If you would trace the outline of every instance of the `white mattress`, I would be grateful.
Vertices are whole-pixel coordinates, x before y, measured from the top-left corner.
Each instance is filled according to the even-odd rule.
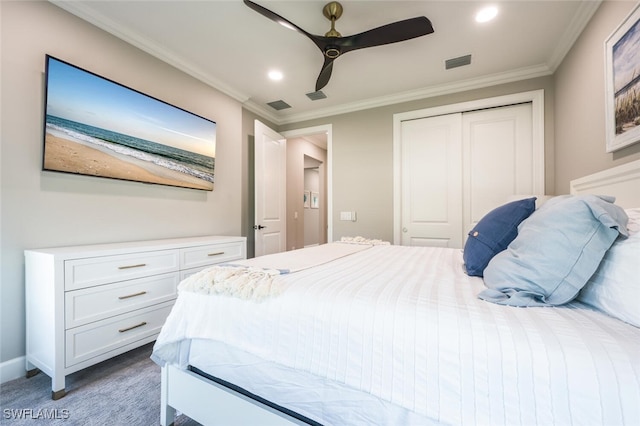
[[[449,424],[640,424],[640,329],[576,303],[554,308],[518,308],[495,305],[477,299],[476,295],[483,287],[482,280],[464,275],[460,250],[390,246],[376,246],[329,263],[277,278],[285,290],[278,296],[258,303],[225,296],[206,296],[182,291],[157,341],[153,357],[157,362],[169,362],[187,367],[190,339],[211,339],[258,358],[363,392],[424,417]],[[276,395],[279,389],[275,385],[270,393]],[[271,395],[260,395],[271,400]]]

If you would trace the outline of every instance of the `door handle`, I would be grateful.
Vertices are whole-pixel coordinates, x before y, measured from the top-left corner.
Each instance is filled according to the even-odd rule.
[[[265,228],[266,228],[266,226],[258,225],[254,225],[254,227],[252,227],[256,230],[259,230]]]

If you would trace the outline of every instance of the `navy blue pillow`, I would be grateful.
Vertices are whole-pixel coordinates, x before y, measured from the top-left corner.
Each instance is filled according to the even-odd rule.
[[[535,197],[525,199],[514,201],[503,205],[486,214],[469,233],[463,252],[463,257],[466,271],[468,275],[482,277],[484,270],[492,258],[498,253],[504,250],[516,238],[518,225],[535,211]]]

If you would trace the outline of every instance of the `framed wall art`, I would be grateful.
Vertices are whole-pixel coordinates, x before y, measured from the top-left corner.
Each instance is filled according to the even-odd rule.
[[[605,102],[606,112],[606,152],[612,152],[640,141],[640,53],[640,4],[629,15],[608,38],[605,42],[605,82],[606,98]]]
[[[304,208],[310,208],[310,191],[308,190],[304,190],[303,202]]]

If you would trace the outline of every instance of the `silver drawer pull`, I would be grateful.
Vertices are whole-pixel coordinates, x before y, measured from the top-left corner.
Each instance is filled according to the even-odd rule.
[[[124,296],[120,296],[117,298],[121,300],[130,298],[143,295],[147,293],[146,291],[142,291],[140,292]]]
[[[218,252],[210,253],[206,256],[212,257],[210,256],[216,256],[225,254],[225,252],[223,251],[222,252]]]
[[[147,322],[141,322],[141,323],[127,328],[121,329],[119,329],[119,332],[122,333],[129,331],[133,329],[141,327],[147,324]]]
[[[117,268],[121,270],[126,269],[137,268],[146,266],[147,265],[143,263],[142,264],[128,265],[124,266],[120,266]]]

